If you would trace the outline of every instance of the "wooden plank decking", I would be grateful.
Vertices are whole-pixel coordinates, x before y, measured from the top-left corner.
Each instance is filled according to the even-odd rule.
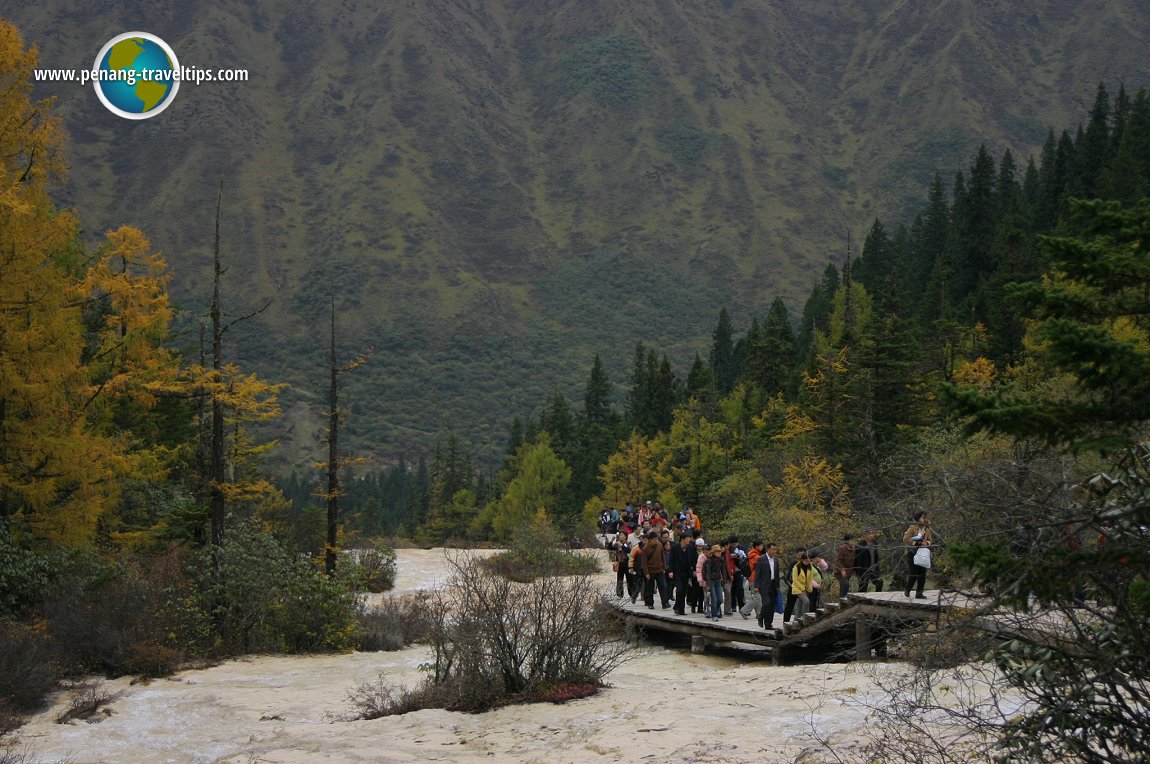
[[[641,600],[634,604],[628,599],[609,598],[610,603],[619,616],[644,629],[666,631],[691,635],[693,650],[702,650],[707,642],[734,642],[770,647],[776,664],[790,648],[801,647],[829,631],[854,626],[856,655],[861,658],[869,658],[873,647],[871,625],[883,621],[908,623],[936,618],[944,611],[957,607],[975,609],[983,603],[954,592],[934,590],[926,592],[926,599],[906,598],[902,592],[851,593],[845,598],[824,603],[814,612],[784,624],[781,615],[776,612],[772,631],[759,627],[754,617],[744,618],[738,613],[713,621],[703,614],[676,615],[671,608],[661,609],[657,601],[654,609],[647,608]]]

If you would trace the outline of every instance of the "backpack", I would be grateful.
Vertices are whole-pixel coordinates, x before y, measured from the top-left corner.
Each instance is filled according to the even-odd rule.
[[[750,560],[746,558],[746,554],[741,547],[736,547],[730,550],[730,556],[735,558],[735,570],[746,579],[751,578],[751,565]]]

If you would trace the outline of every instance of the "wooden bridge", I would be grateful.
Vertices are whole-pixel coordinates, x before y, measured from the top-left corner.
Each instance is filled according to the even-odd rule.
[[[753,617],[745,619],[737,612],[714,622],[702,613],[676,615],[672,609],[661,609],[657,601],[654,609],[647,608],[640,599],[635,605],[628,599],[608,598],[616,613],[630,624],[645,630],[657,630],[691,635],[693,652],[702,652],[708,643],[738,642],[766,647],[771,650],[772,662],[777,665],[789,657],[797,657],[800,650],[817,649],[840,643],[853,632],[853,651],[855,660],[869,660],[888,632],[912,628],[930,620],[940,620],[944,612],[956,608],[976,609],[983,603],[954,592],[935,590],[926,592],[926,599],[907,598],[902,592],[850,593],[847,597],[822,604],[818,610],[783,624],[782,614],[775,613],[773,630],[761,628]]]

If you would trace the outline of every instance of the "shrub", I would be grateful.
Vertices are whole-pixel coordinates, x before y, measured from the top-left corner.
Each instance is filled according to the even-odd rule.
[[[57,717],[56,722],[62,724],[76,719],[87,720],[96,715],[98,711],[112,700],[113,696],[102,681],[80,683],[71,688],[73,692],[68,708]]]
[[[619,108],[629,105],[641,98],[648,90],[654,78],[651,73],[647,54],[640,41],[629,35],[616,33],[599,37],[577,46],[562,60],[564,76],[568,90],[573,93],[586,92],[598,101],[610,107]]]
[[[199,603],[198,595],[183,570],[187,554],[177,546],[165,553],[147,559],[110,563],[91,553],[71,552],[64,556],[55,593],[47,598],[40,609],[52,641],[55,664],[62,675],[99,671],[108,675],[137,674],[160,676],[172,673],[188,658],[212,655],[216,642],[209,614]]]
[[[528,583],[542,576],[554,576],[593,575],[599,571],[599,564],[594,558],[564,550],[545,549],[525,559],[513,551],[506,551],[483,559],[479,563],[486,571],[518,583]]]
[[[608,673],[624,659],[630,648],[618,630],[618,623],[602,612],[602,595],[595,580],[587,576],[563,577],[545,575],[528,584],[516,584],[503,577],[490,575],[473,557],[453,562],[455,569],[449,589],[431,593],[427,599],[432,623],[429,637],[435,650],[433,660],[426,668],[429,677],[421,687],[397,695],[382,681],[360,688],[352,704],[382,716],[430,707],[476,712],[513,702],[529,702],[542,699],[561,700],[588,692],[588,685],[597,688]],[[462,601],[467,607],[454,606]]]
[[[340,558],[339,564],[341,574],[345,574],[355,583],[355,588],[372,593],[379,593],[391,590],[394,586],[397,568],[397,557],[395,548],[382,544],[377,544],[371,548],[352,550],[350,554]]]
[[[507,551],[479,560],[477,564],[488,571],[511,581],[526,583],[545,576],[593,575],[599,571],[598,562],[593,558],[561,548],[560,536],[544,512],[539,512],[530,524],[517,528],[513,536],[512,543]]]
[[[15,740],[11,742],[0,744],[0,764],[27,764],[32,761],[32,753],[30,749],[25,747],[21,747]],[[3,709],[0,707],[0,736],[3,736]]]
[[[26,625],[0,622],[0,717],[7,717],[10,722],[17,714],[38,708],[55,686],[50,647],[47,636],[42,629]],[[0,725],[0,733],[4,727]]]
[[[37,551],[32,546],[28,536],[23,535],[11,522],[0,521],[0,618],[17,617],[29,611],[40,599],[51,584],[54,565],[51,555]]]
[[[699,129],[688,123],[680,122],[673,122],[669,127],[657,133],[656,144],[658,149],[671,155],[676,162],[684,166],[690,166],[701,160],[713,141],[713,137],[708,132]]]
[[[146,642],[129,645],[123,658],[122,665],[123,673],[153,678],[168,676],[176,672],[184,661],[184,654],[179,650],[170,646]]]
[[[99,671],[113,675],[128,673],[127,656],[135,643],[160,638],[153,615],[157,594],[134,566],[109,563],[90,553],[71,552],[67,555],[57,592],[45,601],[41,610],[52,643],[54,660],[60,673],[66,675]]]
[[[384,599],[378,607],[366,611],[360,616],[359,623],[360,628],[359,649],[365,651],[388,651],[397,650],[428,637],[432,627],[432,620],[428,612],[427,604],[421,595],[410,595],[402,597]]]
[[[346,580],[326,577],[319,569],[289,553],[270,533],[263,532],[250,523],[236,522],[229,530],[219,549],[204,549],[192,560],[192,575],[198,586],[204,609],[210,613],[218,631],[221,650],[226,654],[333,649],[350,649],[355,643],[360,604]]]
[[[270,624],[283,650],[290,652],[311,652],[323,650],[347,651],[356,648],[359,632],[359,616],[362,611],[362,604],[348,582],[338,577],[328,577],[319,569],[305,563],[295,562],[290,569],[290,573],[273,614]]]

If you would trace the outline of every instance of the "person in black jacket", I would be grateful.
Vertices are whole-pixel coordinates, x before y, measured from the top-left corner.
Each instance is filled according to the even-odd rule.
[[[768,543],[764,554],[759,557],[756,563],[754,578],[754,584],[762,599],[761,619],[760,624],[767,629],[773,629],[773,620],[776,610],[775,606],[779,591],[782,562],[778,554],[778,546],[774,543]]]
[[[866,593],[870,584],[874,584],[876,592],[883,592],[883,582],[880,564],[879,550],[875,540],[876,534],[873,529],[868,529],[861,540],[855,546],[855,572],[859,579],[859,593]]]
[[[685,608],[688,585],[694,571],[694,567],[697,556],[692,534],[685,533],[680,536],[678,544],[673,546],[671,550],[669,575],[673,586],[675,595],[674,604],[674,612],[679,615],[685,615]]]

